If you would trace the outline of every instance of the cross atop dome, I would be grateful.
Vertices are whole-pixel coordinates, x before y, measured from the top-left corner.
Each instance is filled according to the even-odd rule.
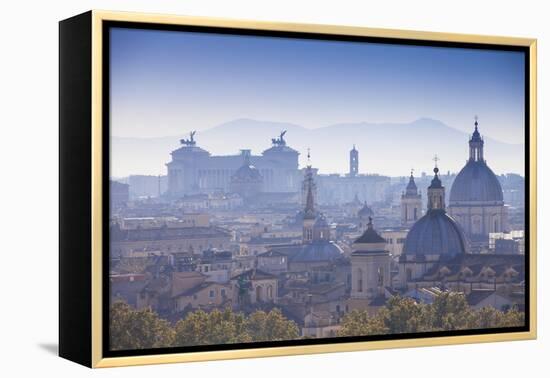
[[[435,154],[433,159],[432,159],[435,163],[434,173],[435,172],[437,171],[435,170],[439,171],[437,165],[437,163],[440,159],[437,154]]]

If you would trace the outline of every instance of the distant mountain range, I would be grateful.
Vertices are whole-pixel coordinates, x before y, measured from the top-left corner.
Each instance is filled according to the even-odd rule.
[[[308,129],[294,124],[243,119],[234,120],[203,131],[198,131],[195,137],[197,145],[215,155],[238,154],[240,149],[251,149],[253,154],[258,154],[271,146],[271,138],[277,137],[282,130],[287,130],[285,138],[287,145],[300,152],[300,166],[306,164],[307,149],[311,148],[311,163],[323,173],[347,173],[349,168],[349,151],[354,144],[359,151],[359,173],[376,173],[393,176],[403,176],[408,174],[413,167],[418,174],[423,171],[428,172],[433,166],[433,158],[436,153],[440,159],[439,166],[442,171],[458,172],[464,164],[468,156],[468,134],[450,127],[437,120],[422,118],[410,123],[358,123],[338,124],[315,129]],[[131,174],[166,174],[165,164],[170,160],[170,152],[179,147],[179,139],[188,137],[187,132],[176,136],[152,138],[137,138],[113,137],[111,146],[112,160],[112,177],[122,177]],[[485,157],[489,165],[497,174],[506,173],[518,173],[523,175],[523,159],[524,145],[504,143],[485,136]]]

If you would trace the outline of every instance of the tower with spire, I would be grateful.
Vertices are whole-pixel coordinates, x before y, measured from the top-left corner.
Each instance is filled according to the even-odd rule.
[[[504,202],[504,197],[502,187],[498,178],[485,161],[484,140],[479,131],[478,117],[475,115],[474,130],[468,142],[469,156],[465,165],[457,175],[453,183],[450,191],[448,211],[450,215],[460,223],[471,242],[472,250],[476,252],[481,252],[490,249],[489,236],[492,233],[508,232],[508,209]]]
[[[437,166],[437,160],[438,160],[437,156],[433,159],[436,161],[436,164],[433,170],[434,176],[429,187],[427,191],[428,200],[428,204],[427,208],[428,212],[439,210],[445,211],[445,189],[439,177],[439,169]]]
[[[436,264],[469,253],[469,244],[465,235],[458,222],[446,213],[445,196],[445,189],[439,176],[439,169],[437,165],[438,159],[436,155],[435,159],[434,176],[427,190],[427,211],[410,229],[406,237],[402,253],[399,258],[399,270],[398,279],[400,288],[410,288]]]
[[[313,170],[310,161],[311,156],[308,148],[308,164],[306,168],[304,183],[303,187],[305,191],[305,207],[303,213],[303,243],[311,243],[313,240],[313,231],[316,218],[317,214],[315,208],[314,192],[315,186],[313,178]]]
[[[483,151],[484,145],[484,141],[479,132],[478,127],[478,118],[479,117],[475,116],[475,124],[474,122],[475,127],[474,131],[469,141],[469,151],[470,149],[469,160],[472,161],[477,161],[484,162]]]
[[[414,175],[413,176],[414,170],[411,170],[409,181],[405,190],[402,194],[401,199],[401,222],[402,226],[411,227],[422,215],[422,199],[415,182]]]
[[[351,177],[355,177],[358,175],[359,161],[359,153],[354,144],[352,150],[350,150],[349,167],[349,176]]]

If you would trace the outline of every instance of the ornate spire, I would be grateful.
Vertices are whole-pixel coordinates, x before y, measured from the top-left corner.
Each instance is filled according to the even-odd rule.
[[[306,198],[306,203],[304,211],[304,219],[315,219],[315,208],[313,190],[314,183],[313,180],[313,172],[311,164],[311,155],[310,148],[307,148],[307,154],[308,164],[306,170],[306,174],[305,185],[307,186],[306,191],[307,189]]]
[[[439,169],[436,164],[433,170],[434,174],[434,178],[432,179],[431,184],[428,188],[428,212],[435,210],[445,210],[445,189],[438,175]],[[437,155],[434,159],[437,164]]]
[[[476,114],[474,125],[474,131],[470,139],[469,143],[470,151],[470,155],[469,159],[472,161],[479,161],[484,162],[483,153],[484,142],[479,132],[478,127],[478,118]]]
[[[438,175],[439,171],[439,167],[438,169],[436,165],[433,170],[434,174],[434,178],[432,179],[431,184],[429,187],[430,188],[441,188],[442,186],[441,180],[440,179]]]
[[[408,196],[414,196],[418,195],[418,190],[413,175],[414,169],[411,169],[411,171],[408,184],[407,185],[405,194]]]
[[[315,215],[314,200],[311,185],[308,185],[306,200],[306,205],[304,211],[304,219],[315,219]]]

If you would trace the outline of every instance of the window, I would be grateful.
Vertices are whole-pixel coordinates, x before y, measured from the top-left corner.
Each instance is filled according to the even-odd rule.
[[[260,302],[262,299],[262,288],[261,286],[257,286],[256,289],[256,301]]]
[[[379,266],[377,273],[378,275],[378,285],[379,287],[383,286],[384,281],[384,277],[381,266],[380,268]]]
[[[215,292],[214,290],[210,290],[209,292],[209,296],[210,298],[214,298],[215,296]]]
[[[221,296],[224,297],[226,296],[226,290],[225,289],[221,289]]]

